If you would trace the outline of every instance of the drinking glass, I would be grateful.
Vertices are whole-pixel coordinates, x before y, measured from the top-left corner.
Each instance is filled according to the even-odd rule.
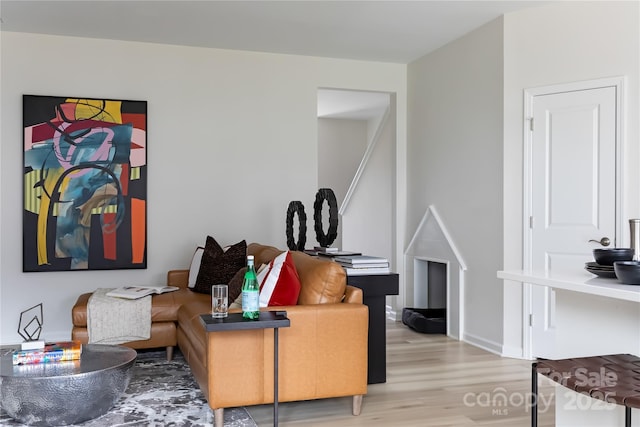
[[[227,317],[228,313],[228,286],[223,284],[213,285],[211,293],[212,299],[212,318],[223,318]]]

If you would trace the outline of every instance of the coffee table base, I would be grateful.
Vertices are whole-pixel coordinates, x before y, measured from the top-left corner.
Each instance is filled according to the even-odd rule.
[[[83,347],[83,355],[81,361],[51,363],[38,365],[12,366],[3,359],[0,386],[0,403],[9,416],[25,424],[39,426],[58,426],[75,424],[104,415],[116,402],[128,386],[131,375],[131,370],[136,358],[136,351],[119,346],[87,345]]]

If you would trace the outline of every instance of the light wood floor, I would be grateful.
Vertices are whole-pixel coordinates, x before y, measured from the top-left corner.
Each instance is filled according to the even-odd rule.
[[[351,397],[299,402],[280,403],[279,408],[279,425],[286,426],[418,426],[431,427],[496,426],[521,427],[530,426],[530,414],[528,403],[531,384],[531,361],[504,358],[461,342],[450,339],[442,335],[430,335],[417,333],[398,322],[387,322],[387,383],[369,385],[367,394],[363,400],[361,416],[351,416]],[[553,386],[548,379],[539,378],[541,396],[538,425],[542,427],[554,426]],[[260,427],[272,425],[273,410],[271,404],[246,408]],[[500,396],[506,397],[508,404],[500,406]]]

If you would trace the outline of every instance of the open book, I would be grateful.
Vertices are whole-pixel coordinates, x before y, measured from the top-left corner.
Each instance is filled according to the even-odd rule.
[[[112,297],[116,297],[128,299],[137,299],[148,295],[155,294],[160,294],[168,292],[177,291],[180,287],[172,286],[128,286],[115,289],[106,293],[106,295]]]

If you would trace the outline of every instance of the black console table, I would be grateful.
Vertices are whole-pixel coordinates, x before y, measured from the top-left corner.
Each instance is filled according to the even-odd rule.
[[[290,320],[287,316],[285,311],[260,311],[259,319],[255,320],[244,319],[241,313],[229,313],[227,318],[214,318],[209,314],[204,314],[200,316],[203,325],[208,333],[239,330],[274,328],[274,427],[278,427],[278,331],[280,327],[290,327]],[[219,420],[215,425],[222,425],[224,420]]]
[[[385,301],[387,295],[398,295],[399,289],[399,275],[396,273],[388,274],[347,276],[347,284],[362,289],[363,293],[363,303],[369,307],[368,356],[368,384],[382,383],[386,382],[386,336]]]

